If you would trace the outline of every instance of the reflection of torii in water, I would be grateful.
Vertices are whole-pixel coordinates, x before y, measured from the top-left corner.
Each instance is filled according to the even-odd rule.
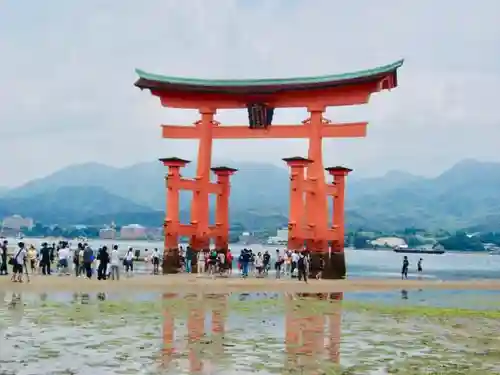
[[[286,348],[286,366],[290,368],[295,368],[304,364],[301,359],[316,363],[317,357],[323,355],[325,346],[327,349],[328,357],[328,361],[340,365],[341,312],[341,302],[343,298],[343,293],[322,293],[320,294],[286,294],[286,334],[285,338]],[[336,300],[340,303],[332,303],[331,310],[324,313],[314,312],[309,315],[304,311],[299,311],[305,308],[296,306],[298,301],[297,297],[302,297],[313,298],[321,300]],[[326,325],[326,335],[327,339],[325,343],[325,323]]]
[[[295,368],[306,364],[298,358],[303,358],[314,362],[317,357],[323,355],[325,347],[327,348],[327,362],[340,364],[341,303],[331,303],[331,310],[326,312],[321,315],[316,312],[307,317],[307,311],[301,312],[296,300],[303,297],[324,300],[333,300],[342,301],[344,293],[327,293],[325,294],[285,294],[286,314],[286,336],[285,340],[287,361],[285,366]],[[177,348],[175,340],[175,305],[168,306],[169,300],[183,299],[187,301],[188,311],[182,310],[187,316],[188,340],[187,345],[190,373],[200,373],[204,369],[205,364],[197,346],[205,336],[205,307],[211,305],[210,301],[216,301],[210,308],[211,312],[211,330],[213,336],[210,351],[214,358],[221,358],[224,354],[224,347],[221,340],[225,333],[226,314],[229,294],[219,295],[199,295],[193,294],[184,296],[173,293],[165,293],[162,300],[168,305],[164,308],[162,365],[167,368],[174,357]],[[325,335],[328,340],[325,344]],[[325,323],[327,328],[325,333]]]
[[[205,319],[206,315],[205,306],[210,305],[210,300],[215,302],[211,307],[211,331],[213,336],[211,348],[215,358],[224,356],[224,347],[221,339],[225,333],[225,325],[228,294],[212,295],[191,294],[184,296],[173,293],[163,293],[163,301],[167,303],[170,300],[182,298],[184,297],[188,304],[187,319],[187,332],[188,330],[187,345],[190,373],[198,373],[203,370],[204,364],[201,354],[197,347],[201,339],[206,336],[205,329]],[[163,342],[162,365],[166,368],[170,363],[174,356],[176,348],[175,341],[175,306],[165,306],[164,310],[163,333]]]

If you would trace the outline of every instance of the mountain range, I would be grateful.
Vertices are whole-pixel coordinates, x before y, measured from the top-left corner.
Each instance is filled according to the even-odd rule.
[[[356,229],[389,231],[411,227],[454,230],[473,227],[494,229],[500,226],[500,163],[464,160],[434,178],[427,178],[400,171],[392,171],[381,177],[373,178],[348,177],[346,209],[348,229]],[[158,162],[147,162],[124,168],[117,168],[95,163],[69,166],[43,178],[31,181],[22,186],[4,192],[0,198],[0,216],[18,214],[31,217],[44,223],[100,225],[114,221],[119,225],[131,223],[159,226],[163,220],[165,203],[165,168]],[[232,178],[231,203],[231,221],[249,230],[278,227],[287,224],[289,175],[285,168],[264,163],[226,161],[222,163],[237,168],[238,172]],[[189,221],[189,194],[181,194],[181,220]],[[191,178],[194,174],[194,165],[188,165],[183,171],[183,175]]]

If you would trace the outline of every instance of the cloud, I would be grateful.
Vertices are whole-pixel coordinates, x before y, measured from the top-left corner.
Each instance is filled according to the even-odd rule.
[[[191,123],[197,119],[196,112],[162,108],[157,99],[133,87],[135,67],[154,72],[178,76],[234,78],[316,75],[363,69],[385,64],[404,57],[406,62],[400,73],[400,87],[391,92],[374,95],[369,105],[361,108],[330,108],[326,116],[335,121],[370,120],[369,135],[366,139],[325,141],[325,164],[347,164],[363,174],[381,174],[391,169],[403,169],[422,174],[435,174],[464,157],[500,161],[495,145],[499,135],[500,115],[496,108],[496,95],[500,80],[500,24],[496,19],[500,6],[497,1],[485,0],[478,3],[422,0],[415,2],[361,0],[356,2],[317,0],[240,1],[236,0],[150,0],[146,2],[99,0],[64,2],[53,0],[34,2],[28,7],[17,0],[3,0],[0,15],[0,135],[2,141],[2,153],[10,157],[4,165],[2,184],[18,184],[73,163],[96,161],[114,165],[123,165],[174,154],[193,159],[197,148],[194,142],[161,140],[160,123]],[[254,141],[216,142],[215,156],[228,159],[263,160],[279,163],[282,157],[306,153],[305,141],[282,140]],[[308,116],[304,110],[280,110],[276,122],[298,122]],[[224,123],[242,123],[247,120],[244,111],[225,111],[217,118]]]

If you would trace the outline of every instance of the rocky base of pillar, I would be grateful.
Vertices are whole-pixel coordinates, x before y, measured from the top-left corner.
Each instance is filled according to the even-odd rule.
[[[330,252],[332,253],[324,252],[311,252],[310,259],[311,257],[310,273],[310,277],[312,278],[316,277],[322,257],[324,261],[324,268],[322,274],[322,279],[344,279],[346,276],[346,269],[345,256],[344,252]]]
[[[164,252],[163,263],[163,274],[175,274],[179,273],[180,269],[180,260],[179,251],[176,247],[175,249],[170,249]]]

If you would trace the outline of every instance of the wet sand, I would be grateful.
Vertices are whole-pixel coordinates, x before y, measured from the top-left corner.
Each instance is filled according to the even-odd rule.
[[[214,293],[264,291],[289,292],[309,292],[313,293],[392,290],[403,289],[410,290],[414,289],[483,290],[500,290],[500,280],[439,281],[431,280],[392,280],[370,279],[342,280],[310,280],[308,284],[296,280],[267,278],[257,279],[253,278],[243,279],[237,277],[212,279],[207,276],[186,275],[177,275],[155,276],[140,275],[129,278],[123,278],[118,281],[106,280],[108,281],[89,280],[72,276],[55,276],[46,277],[38,275],[30,276],[30,282],[21,283],[14,283],[10,281],[10,277],[0,277],[0,290],[36,292],[45,291],[78,291],[82,292],[105,291],[167,291],[171,292],[202,291]]]

